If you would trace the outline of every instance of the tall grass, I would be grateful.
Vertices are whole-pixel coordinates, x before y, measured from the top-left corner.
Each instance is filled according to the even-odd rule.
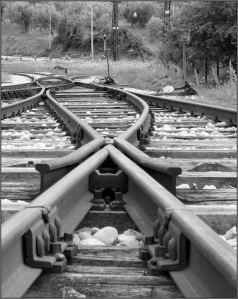
[[[227,108],[236,108],[237,104],[237,76],[235,71],[230,61],[229,66],[227,71],[229,77],[227,82],[222,85],[218,85],[217,87],[209,89],[207,88],[201,88],[199,89],[199,93],[204,99],[206,101],[210,104],[216,105],[223,106]]]
[[[182,86],[181,74],[178,69],[175,74],[173,67],[167,66],[157,61],[135,61],[121,60],[117,62],[110,61],[110,75],[114,78],[117,83],[124,84],[139,89],[155,91],[163,86],[168,84],[174,86]],[[33,61],[2,62],[2,71],[11,73],[22,72],[30,73],[42,71],[63,74],[63,72],[55,69],[55,66],[59,66],[67,68],[68,74],[87,75],[96,75],[102,77],[107,75],[107,65],[106,60],[95,61],[93,62],[89,61],[56,59],[44,61],[39,60]],[[237,79],[234,71],[230,67],[228,71],[230,75],[229,81],[223,85],[218,86],[214,88],[210,88],[202,87],[198,88],[199,97],[185,97],[189,101],[193,101],[213,105],[217,105],[225,107],[236,108],[237,88]]]
[[[120,61],[114,62],[110,61],[109,68],[111,77],[115,77],[116,81],[122,84],[127,84],[139,88],[156,88],[161,81],[165,82],[174,80],[171,70],[161,63],[135,61],[121,60]],[[82,74],[106,76],[107,74],[107,65],[106,60],[102,61],[94,61],[96,62],[77,60],[59,60],[43,61],[38,60],[34,61],[25,61],[9,62],[2,64],[2,70],[13,73],[16,72],[29,72],[27,73],[42,71],[46,71],[56,73],[55,66],[59,66],[67,68],[69,74]]]

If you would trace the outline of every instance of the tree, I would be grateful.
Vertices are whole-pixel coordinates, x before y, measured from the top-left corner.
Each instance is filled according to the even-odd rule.
[[[58,29],[57,28],[60,17],[60,12],[57,11],[54,4],[52,3],[37,3],[33,5],[34,9],[34,11],[31,22],[33,27],[38,27],[42,29],[49,29],[50,24],[50,13],[51,15],[51,26],[52,30]]]
[[[148,21],[149,21],[153,14],[153,5],[152,5],[149,3],[133,3],[129,6],[124,7],[123,16],[130,24],[143,28],[145,27]]]
[[[176,55],[181,48],[181,43],[179,40],[179,36],[181,35],[181,31],[191,29],[191,39],[187,46],[187,52],[189,61],[192,63],[193,67],[200,69],[205,65],[205,73],[208,71],[209,63],[219,62],[228,63],[230,58],[236,66],[236,4],[228,2],[210,2],[208,3],[197,3],[194,5],[193,3],[184,5],[180,13],[174,22],[172,31],[168,32],[164,40],[164,49],[162,54],[175,62],[181,61],[180,56]]]
[[[151,42],[154,42],[156,40],[162,40],[164,35],[164,24],[162,19],[158,17],[152,17],[149,21],[146,26],[147,33],[149,38]]]
[[[4,10],[5,17],[8,17],[11,21],[23,26],[23,27],[26,33],[28,31],[30,26],[33,14],[33,6],[27,2],[16,2],[10,3],[12,2],[8,3],[7,3]]]

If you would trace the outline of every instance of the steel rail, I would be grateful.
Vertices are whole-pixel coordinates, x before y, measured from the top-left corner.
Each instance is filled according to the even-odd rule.
[[[237,110],[233,109],[205,104],[187,102],[183,100],[175,99],[170,99],[158,96],[150,95],[139,93],[131,92],[140,97],[148,103],[153,105],[160,106],[171,109],[171,111],[176,110],[185,112],[189,112],[193,115],[201,115],[201,116],[205,115],[215,121],[223,121],[232,123],[237,125]]]
[[[41,191],[46,189],[70,171],[91,154],[97,150],[106,143],[104,138],[96,132],[93,128],[77,117],[71,112],[56,101],[50,93],[50,91],[46,92],[47,97],[46,102],[66,125],[69,121],[71,125],[71,133],[75,134],[76,130],[80,130],[79,128],[86,132],[91,132],[90,138],[86,138],[87,134],[84,135],[84,140],[80,142],[85,145],[67,156],[36,164],[36,169],[41,173]],[[141,117],[137,120],[135,124],[119,137],[114,139],[116,146],[129,156],[154,178],[174,194],[176,194],[176,177],[182,172],[181,168],[175,167],[167,163],[157,163],[130,143],[138,144],[140,136],[146,133],[146,127],[148,131],[148,106],[144,101],[128,92],[109,87],[105,89],[114,95],[119,94],[138,107],[141,113]],[[91,88],[102,89],[101,86],[89,84]],[[131,143],[126,140],[127,138]]]
[[[27,83],[17,84],[5,86],[1,86],[1,91],[5,91],[3,92],[10,91],[14,91],[16,89],[20,89],[27,88],[31,86],[33,86],[37,83],[33,82],[31,82]]]
[[[104,148],[89,158],[36,198],[29,206],[13,216],[2,225],[2,297],[21,297],[34,281],[41,274],[42,270],[37,268],[32,268],[26,265],[24,259],[23,236],[33,227],[37,225],[41,227],[41,231],[50,226],[42,220],[42,211],[48,211],[48,215],[51,221],[54,221],[55,217],[59,217],[61,222],[61,228],[63,232],[72,232],[87,213],[91,207],[92,193],[88,191],[88,175],[101,164],[105,160],[108,155],[108,151]]]
[[[47,90],[46,94],[47,98],[45,100],[46,104],[56,113],[60,120],[62,120],[65,125],[72,134],[75,133],[79,132],[80,128],[83,132],[81,130],[80,134],[83,135],[83,139],[84,143],[86,143],[90,140],[91,140],[100,136],[92,127],[85,122],[79,119],[76,115],[66,108],[52,97],[49,90]]]
[[[182,173],[182,169],[180,167],[176,167],[166,162],[159,162],[144,153],[124,139],[120,136],[114,139],[114,145],[131,159],[135,162],[158,182],[164,186],[168,190],[173,194],[176,195],[176,180],[178,175]]]
[[[38,85],[39,86],[35,86],[35,82],[34,85],[31,86],[27,88],[27,89],[23,87],[24,88],[19,88],[12,90],[5,90],[1,89],[1,93],[11,92],[26,91],[37,90],[41,90],[42,88],[42,87]]]
[[[62,77],[58,76],[47,76],[37,79],[36,81],[39,85],[43,86],[47,89],[51,89],[51,91],[57,90],[60,89],[68,88],[74,85],[73,81],[67,78]],[[47,83],[51,80],[55,80],[58,79],[58,81],[60,81],[63,83],[57,82],[57,81],[53,83],[49,84]]]
[[[31,205],[15,215],[2,225],[2,242],[3,296],[22,296],[27,289],[42,271],[24,265],[24,253],[22,243],[22,238],[25,233],[38,223],[42,231],[49,226],[42,219],[42,210],[47,209],[51,222],[58,216],[64,232],[72,232],[91,207],[92,194],[88,190],[90,173],[98,168],[108,157],[128,176],[128,191],[122,196],[126,202],[125,208],[143,233],[147,236],[153,235],[153,226],[157,218],[157,208],[161,209],[164,214],[169,213],[171,223],[177,227],[189,240],[190,247],[188,265],[184,270],[170,272],[176,283],[187,297],[191,295],[198,297],[231,297],[236,295],[236,255],[233,249],[227,244],[208,226],[174,196],[116,148],[112,145],[107,145],[78,166],[34,200]],[[204,267],[200,269],[200,265],[206,265],[204,274]],[[18,276],[16,280],[15,272]]]
[[[169,215],[171,225],[175,225],[186,237],[189,241],[188,266],[184,269],[177,271],[170,271],[170,274],[185,296],[190,297],[235,297],[236,291],[236,256],[232,248],[227,244],[209,227],[195,215],[174,196],[121,152],[112,145],[109,145],[100,150],[71,171],[32,202],[34,213],[30,214],[26,209],[9,219],[5,224],[3,255],[5,273],[3,281],[4,291],[12,294],[18,290],[17,296],[19,296],[19,287],[22,294],[40,274],[42,270],[29,268],[24,264],[21,235],[38,222],[45,227],[41,214],[42,210],[47,209],[53,218],[57,215],[61,218],[64,231],[71,232],[84,216],[90,208],[91,193],[88,192],[88,175],[109,157],[128,177],[128,191],[123,195],[126,202],[125,208],[142,232],[148,237],[152,237],[154,224],[158,217],[157,208],[161,209],[164,215]],[[127,149],[128,142],[119,136],[116,145],[121,144]],[[24,213],[29,213],[30,220],[30,224],[25,221],[26,217]],[[8,268],[7,262],[14,256],[14,260]],[[9,237],[6,231],[11,232]],[[134,148],[131,144],[130,151]],[[80,217],[77,216],[81,211]]]
[[[45,91],[45,89],[46,88],[42,87],[41,91],[37,94],[33,96],[23,100],[15,102],[16,103],[9,104],[1,108],[1,119],[7,118],[19,114],[24,111],[24,110],[29,109],[35,106],[40,102],[42,101],[42,97]]]
[[[100,90],[107,91],[112,94],[117,95],[121,95],[124,100],[133,105],[137,107],[141,114],[140,118],[127,130],[121,134],[120,135],[120,136],[136,146],[139,144],[139,139],[147,134],[148,130],[149,130],[150,124],[149,106],[139,97],[131,93],[121,89],[109,86],[105,86],[97,84],[91,83],[89,83],[77,82],[76,85],[83,86],[89,88],[93,88],[97,90]]]
[[[205,223],[174,196],[114,147],[109,145],[109,150],[110,156],[113,160],[126,174],[129,178],[128,189],[132,190],[132,197],[128,196],[126,201],[127,203],[131,200],[142,214],[147,213],[146,218],[150,220],[146,226],[151,222],[156,220],[156,211],[159,207],[165,214],[170,213],[171,220],[182,232],[190,240],[190,255],[188,267],[177,272],[171,271],[172,276],[176,283],[181,289],[185,296],[190,297],[235,297],[237,284],[237,271],[236,254],[234,250],[227,244]],[[128,210],[133,220],[139,219],[132,214],[134,213]],[[137,225],[143,229],[143,222],[137,221]],[[153,230],[152,224],[150,229]],[[201,265],[203,266],[201,271]]]
[[[50,89],[46,93],[47,98],[45,100],[46,104],[52,109],[57,116],[64,124],[69,130],[71,134],[75,135],[76,141],[80,143],[83,146],[68,155],[58,158],[49,160],[46,162],[38,163],[35,168],[40,172],[41,178],[41,192],[45,190],[57,181],[87,158],[93,153],[100,149],[105,143],[105,139],[95,130],[89,125],[85,121],[81,120],[74,114],[69,110],[55,100],[50,94]]]
[[[159,163],[147,155],[142,152],[136,147],[139,143],[141,138],[147,136],[151,121],[149,113],[149,107],[140,97],[136,96],[129,92],[114,87],[108,86],[104,86],[92,83],[87,83],[77,82],[78,85],[83,86],[88,88],[92,88],[101,90],[105,90],[113,94],[119,94],[128,101],[138,107],[141,114],[140,118],[127,130],[114,139],[115,146],[121,150],[135,162],[138,164],[148,173],[171,192],[176,195],[176,180],[178,175],[182,173],[182,169],[178,167],[175,167],[169,163]]]

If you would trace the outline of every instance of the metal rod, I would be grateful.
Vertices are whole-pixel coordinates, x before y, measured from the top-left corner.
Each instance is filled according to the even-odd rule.
[[[184,40],[183,43],[183,80],[186,81],[187,81],[186,66],[186,44]]]
[[[51,41],[52,27],[52,9],[50,5],[50,12],[49,27],[49,48],[51,52]]]
[[[94,47],[93,32],[93,2],[91,2],[91,59],[94,60]]]
[[[118,31],[118,1],[116,0],[113,3],[112,23],[112,46],[113,60],[116,61],[118,60],[118,37],[117,39]]]

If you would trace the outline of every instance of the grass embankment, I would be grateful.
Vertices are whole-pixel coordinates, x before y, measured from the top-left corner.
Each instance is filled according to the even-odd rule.
[[[161,63],[136,61],[131,61],[121,60],[117,62],[110,62],[110,74],[119,84],[126,84],[130,87],[146,90],[152,90],[157,91],[157,89],[168,84],[174,86],[182,86],[181,76],[180,71],[174,72],[174,68],[165,66]],[[2,71],[8,72],[10,73],[23,72],[29,73],[42,71],[63,74],[63,72],[55,69],[56,65],[67,68],[69,74],[97,75],[102,77],[107,75],[107,66],[106,61],[97,61],[93,62],[89,61],[73,60],[59,60],[45,61],[27,61],[7,62],[2,64]],[[209,88],[201,87],[197,89],[199,94],[199,97],[186,97],[185,100],[212,105],[218,105],[223,107],[232,108],[236,108],[237,90],[237,81],[231,81],[215,88]]]
[[[10,24],[8,25],[2,24],[2,37],[1,35],[2,44],[1,42],[2,50],[1,48],[2,55],[22,55],[26,56],[43,55],[47,50],[49,41],[48,40],[48,31],[22,32],[22,28],[16,24]]]

